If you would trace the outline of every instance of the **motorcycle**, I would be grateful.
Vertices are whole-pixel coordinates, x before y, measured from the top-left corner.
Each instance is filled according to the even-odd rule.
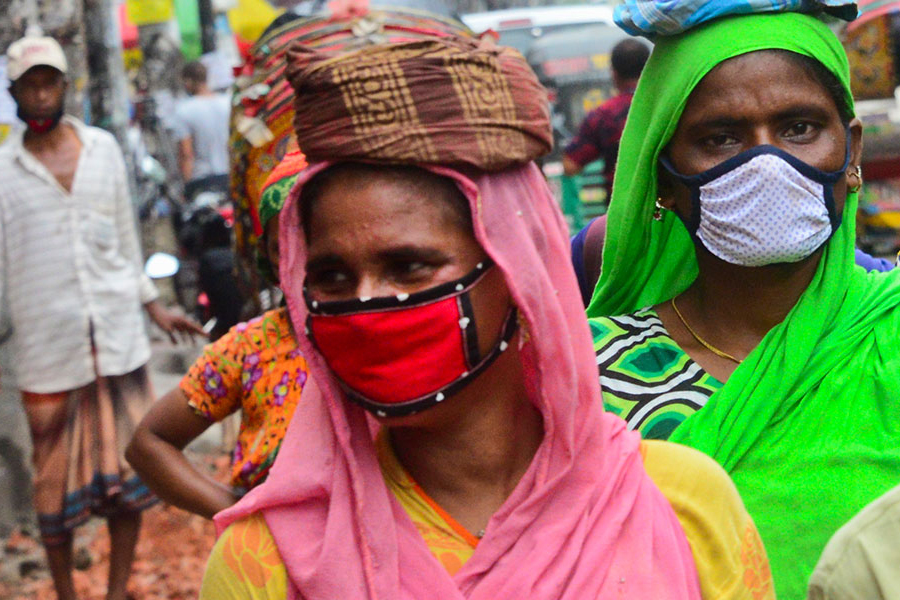
[[[244,296],[243,288],[234,276],[233,242],[231,229],[234,218],[234,212],[227,193],[227,182],[223,176],[192,183],[186,191],[190,193],[183,201],[177,198],[168,182],[166,171],[156,159],[148,155],[139,161],[137,201],[145,245],[148,249],[177,254],[178,267],[170,276],[175,298],[185,311],[214,330],[214,337],[238,322],[241,316]]]

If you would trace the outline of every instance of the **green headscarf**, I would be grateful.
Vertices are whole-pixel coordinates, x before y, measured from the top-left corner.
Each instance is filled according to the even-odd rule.
[[[805,599],[808,577],[829,537],[861,508],[900,481],[900,281],[896,273],[868,274],[854,264],[856,194],[848,196],[841,226],[828,243],[813,280],[783,323],[771,330],[702,409],[683,422],[670,439],[696,448],[712,456],[730,473],[762,535],[770,559],[779,599]],[[834,34],[814,17],[798,14],[739,16],[716,21],[680,36],[659,40],[639,82],[621,142],[603,257],[603,272],[588,310],[588,316],[620,315],[663,302],[685,290],[698,275],[694,246],[681,220],[666,210],[661,222],[653,220],[659,154],[671,139],[691,91],[714,66],[731,57],[761,49],[781,49],[816,58],[842,81],[851,107],[849,69],[845,53]]]
[[[259,243],[265,243],[265,230],[270,220],[279,214],[299,174],[307,165],[305,157],[301,152],[297,151],[286,154],[280,162],[272,171],[263,185],[258,206],[259,228],[257,235]],[[278,275],[274,270],[272,263],[257,248],[257,267],[261,274],[271,283],[278,285]]]

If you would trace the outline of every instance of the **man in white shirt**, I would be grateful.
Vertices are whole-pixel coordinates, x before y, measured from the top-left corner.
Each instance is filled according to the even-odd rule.
[[[124,460],[123,453],[134,428],[153,396],[145,367],[151,353],[140,309],[143,305],[152,320],[169,333],[199,331],[197,324],[169,313],[156,300],[157,290],[144,274],[122,155],[113,135],[63,115],[66,63],[61,47],[51,38],[27,37],[9,46],[8,73],[19,115],[28,129],[11,136],[0,149],[0,288],[12,329],[11,341],[18,382],[34,445],[35,507],[56,590],[60,599],[76,598],[72,575],[72,530],[96,513],[108,517],[111,545],[108,599],[124,600],[140,524],[140,512],[155,500]]]

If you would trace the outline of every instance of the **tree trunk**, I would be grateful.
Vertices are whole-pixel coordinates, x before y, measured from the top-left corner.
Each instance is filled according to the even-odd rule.
[[[88,91],[92,124],[103,128],[114,134],[123,150],[127,149],[127,139],[126,134],[129,122],[127,81],[122,54],[121,37],[118,20],[118,3],[113,0],[84,0],[84,11],[83,18],[85,33],[88,68],[90,75]]]

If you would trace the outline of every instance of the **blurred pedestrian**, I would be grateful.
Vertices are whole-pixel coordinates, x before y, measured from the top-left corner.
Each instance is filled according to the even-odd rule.
[[[195,323],[169,313],[156,301],[157,291],[142,271],[142,261],[121,150],[112,135],[63,114],[67,65],[61,46],[51,38],[30,36],[13,43],[8,50],[8,71],[18,115],[28,128],[13,135],[0,151],[0,295],[6,295],[18,380],[34,446],[34,504],[56,591],[61,599],[75,598],[72,570],[72,530],[96,513],[107,517],[111,539],[108,599],[126,599],[126,586],[140,526],[140,512],[155,500],[123,459],[124,445],[153,395],[145,366],[151,354],[140,307],[166,332],[201,332]]]
[[[563,162],[565,175],[574,175],[580,173],[586,165],[600,158],[604,161],[603,171],[605,192],[608,201],[612,195],[612,187],[620,140],[635,89],[643,68],[649,57],[650,50],[646,44],[636,39],[628,38],[618,43],[612,50],[611,58],[613,82],[618,94],[590,112],[583,121],[576,136],[565,148]],[[572,259],[584,305],[588,304],[601,268],[602,248],[606,227],[606,217],[602,216],[590,221],[572,240]]]
[[[179,141],[178,152],[181,173],[185,183],[185,198],[190,199],[202,190],[225,190],[227,186],[230,101],[227,95],[214,93],[208,85],[206,67],[198,60],[185,65],[182,71],[183,84],[190,97],[177,105],[175,116],[175,134]]]
[[[207,296],[209,313],[215,320],[210,332],[210,340],[214,341],[220,338],[232,327],[240,322],[243,309],[244,297],[236,270],[236,264],[233,243],[232,228],[223,216],[216,212],[212,212],[203,219],[200,230],[199,249],[198,281],[201,291]]]
[[[574,175],[580,173],[587,164],[601,158],[604,160],[603,174],[606,199],[610,198],[620,140],[635,89],[643,68],[649,57],[650,49],[645,43],[633,38],[628,38],[616,44],[611,53],[612,77],[617,94],[590,112],[583,121],[576,136],[565,148],[563,162],[565,175]]]

